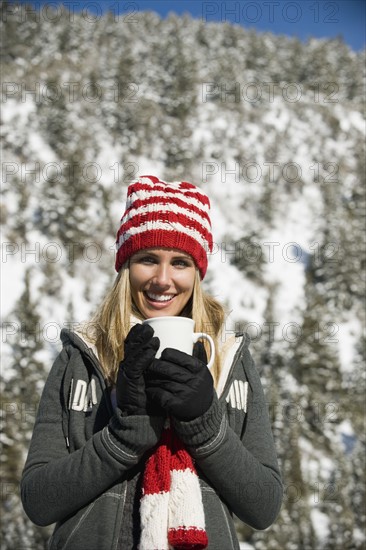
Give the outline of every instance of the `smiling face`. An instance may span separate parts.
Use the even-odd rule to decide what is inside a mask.
[[[144,318],[163,316],[176,316],[180,314],[188,302],[193,292],[196,268],[195,264],[191,256],[175,249],[152,248],[139,251],[130,258],[130,282],[133,301]]]

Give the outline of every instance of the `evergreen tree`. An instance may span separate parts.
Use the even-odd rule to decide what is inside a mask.
[[[364,324],[365,221],[363,87],[365,52],[354,53],[340,39],[303,42],[226,23],[209,23],[175,15],[163,20],[153,13],[136,12],[131,19],[111,5],[111,13],[91,20],[84,12],[62,13],[50,4],[39,18],[22,4],[1,3],[4,44],[3,79],[5,84],[2,129],[5,172],[3,234],[14,247],[3,266],[24,281],[24,293],[12,299],[9,317],[19,331],[6,341],[2,394],[4,418],[2,466],[4,475],[3,505],[4,549],[44,547],[45,532],[29,523],[21,510],[17,486],[28,446],[37,401],[54,351],[38,335],[53,308],[71,324],[77,314],[93,309],[113,275],[114,238],[127,183],[148,170],[168,180],[182,179],[200,183],[205,162],[215,169],[206,186],[211,199],[214,231],[239,251],[229,256],[235,280],[242,282],[243,300],[238,304],[229,279],[223,281],[221,270],[212,270],[206,279],[232,310],[240,307],[237,322],[244,326],[255,318],[263,334],[250,345],[265,387],[285,489],[285,500],[278,520],[265,532],[256,532],[237,521],[238,534],[257,549],[290,550],[361,549],[365,543],[364,340],[361,336]],[[279,273],[264,254],[263,243],[285,239],[301,239],[310,250],[298,288],[295,307],[290,271]],[[23,260],[22,247],[38,242],[45,257],[30,270]],[[283,313],[298,320],[293,339],[281,337]],[[92,241],[102,254],[96,266],[86,258],[85,246]],[[251,180],[241,168],[252,161],[262,170],[258,181]],[[296,161],[302,173],[296,182],[282,167]],[[24,174],[39,161],[40,178]],[[290,82],[296,84],[299,98],[291,102]],[[239,165],[241,178],[226,173]],[[95,178],[91,163],[98,165],[101,173]],[[52,262],[53,251],[61,253],[60,261]],[[45,281],[35,293],[34,280]]]
[[[46,373],[44,366],[40,358],[43,349],[41,320],[32,287],[31,270],[27,269],[24,282],[25,288],[17,303],[11,317],[11,324],[16,330],[12,335],[8,336],[6,344],[9,348],[8,354],[10,361],[6,368],[7,374],[2,391],[3,429],[2,441],[3,445],[2,458],[2,476],[4,493],[1,500],[2,512],[2,549],[7,550],[23,547],[26,543],[28,548],[46,548],[46,541],[49,535],[49,529],[38,529],[28,519],[22,509],[19,491],[19,483],[29,444],[42,385],[45,381]]]

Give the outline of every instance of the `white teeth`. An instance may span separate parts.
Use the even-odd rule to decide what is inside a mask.
[[[148,292],[146,292],[147,295],[149,299],[156,301],[162,302],[166,302],[170,300],[175,296],[173,295],[163,295],[155,294]]]

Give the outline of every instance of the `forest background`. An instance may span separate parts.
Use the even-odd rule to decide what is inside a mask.
[[[45,549],[50,528],[37,528],[26,517],[20,505],[19,482],[44,381],[60,348],[59,331],[89,317],[114,278],[114,240],[129,183],[142,174],[155,174],[166,180],[186,179],[202,186],[211,198],[214,241],[205,288],[225,304],[229,312],[223,339],[237,330],[245,330],[252,336],[251,350],[263,380],[284,482],[285,498],[278,521],[264,532],[255,532],[237,520],[237,530],[243,548],[259,550],[361,549],[365,547],[365,293],[365,50],[353,51],[341,38],[301,40],[252,29],[226,21],[212,21],[172,14],[164,18],[148,10],[136,9],[137,4],[122,12],[69,11],[54,2],[28,10],[25,4],[3,2],[1,19],[3,42],[2,81],[2,190],[1,213],[2,249],[2,366],[1,407],[2,417],[1,548],[5,550]],[[256,498],[251,486],[247,498]]]

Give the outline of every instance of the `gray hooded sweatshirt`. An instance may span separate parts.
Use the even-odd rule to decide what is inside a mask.
[[[75,333],[63,329],[61,333],[63,348],[53,365],[42,393],[28,455],[21,482],[21,493],[24,509],[31,520],[38,525],[57,524],[48,546],[50,550],[137,550],[140,532],[139,515],[139,501],[141,494],[141,476],[148,453],[158,443],[163,427],[164,419],[160,417],[138,416],[123,416],[119,408],[114,408],[97,357],[91,348]],[[190,421],[172,420],[174,428],[194,460],[200,480],[209,545],[208,550],[238,550],[239,546],[232,518],[233,514],[255,529],[264,529],[271,525],[278,515],[282,500],[282,484],[264,395],[259,376],[248,349],[248,335],[237,335],[224,367],[212,405],[204,415]]]

